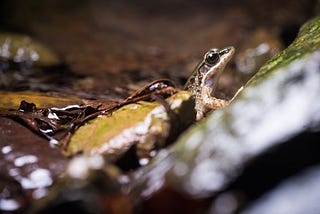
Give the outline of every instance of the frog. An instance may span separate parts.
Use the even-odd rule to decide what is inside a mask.
[[[190,91],[195,101],[196,119],[198,121],[205,117],[206,113],[211,110],[221,109],[227,106],[230,101],[225,99],[220,99],[212,96],[216,88],[219,79],[226,66],[231,59],[235,52],[235,48],[231,46],[219,50],[218,48],[212,48],[204,54],[203,58],[197,65],[188,79],[184,86],[184,90]]]

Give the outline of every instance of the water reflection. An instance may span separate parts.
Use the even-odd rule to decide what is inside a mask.
[[[19,209],[20,207],[19,203],[16,200],[12,199],[5,199],[2,197],[1,196],[0,203],[0,210],[5,211],[15,211]]]
[[[27,164],[36,163],[38,160],[36,156],[32,155],[27,155],[19,157],[14,160],[14,165],[17,167],[21,167]]]

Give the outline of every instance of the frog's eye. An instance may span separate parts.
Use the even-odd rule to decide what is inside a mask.
[[[212,51],[208,52],[205,56],[205,62],[210,65],[212,65],[216,64],[219,60],[219,53],[217,52],[213,52]]]

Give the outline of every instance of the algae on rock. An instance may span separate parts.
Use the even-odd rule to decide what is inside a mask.
[[[173,95],[166,100],[171,109],[176,115],[176,120],[172,120],[166,109],[159,102],[146,102],[142,101],[127,105],[113,112],[111,116],[101,116],[88,122],[78,129],[72,137],[66,153],[69,156],[81,151],[86,154],[101,154],[106,155],[108,159],[113,161],[119,159],[119,157],[135,144],[137,148],[140,158],[150,158],[150,153],[153,149],[163,147],[171,132],[175,132],[177,127],[181,128],[190,125],[194,119],[195,114],[194,109],[194,105],[189,92],[183,91]]]

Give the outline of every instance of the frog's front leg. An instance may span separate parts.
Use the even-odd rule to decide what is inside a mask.
[[[211,92],[212,90],[208,87],[204,86],[202,89],[201,93],[202,101],[203,106],[209,109],[213,109],[213,110],[217,109],[221,109],[225,107],[229,104],[229,101],[224,99],[219,99],[212,96],[211,97]]]

